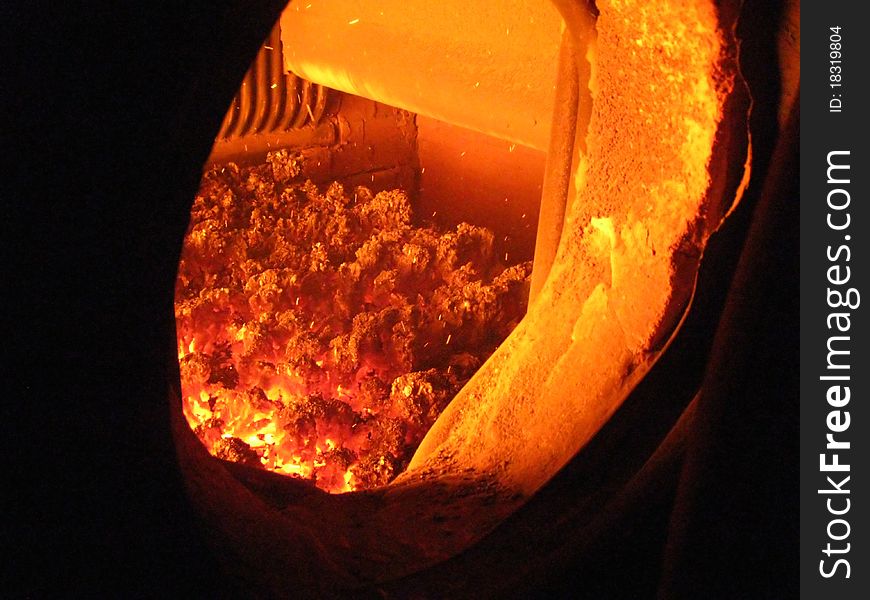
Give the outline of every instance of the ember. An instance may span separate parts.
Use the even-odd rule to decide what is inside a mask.
[[[336,182],[323,193],[310,182],[300,183],[298,158],[285,150],[269,154],[265,164],[242,168],[230,163],[205,173],[194,204],[176,286],[176,315],[185,417],[214,456],[306,479],[331,493],[384,485],[404,469],[422,438],[449,401],[522,318],[527,303],[531,262],[506,267],[494,254],[492,231],[464,223],[445,233],[414,220],[407,194],[397,190],[375,194],[360,186],[350,195]]]

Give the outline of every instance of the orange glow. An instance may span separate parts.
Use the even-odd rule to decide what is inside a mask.
[[[343,0],[313,0],[306,5],[291,3],[280,17],[286,70],[328,87],[372,99],[462,127],[541,150],[548,147],[562,19],[550,0],[476,0],[472,2],[427,2],[400,0],[365,2]]]
[[[503,486],[529,496],[594,436],[653,364],[678,323],[693,294],[695,270],[707,239],[734,198],[718,198],[714,188],[716,140],[723,124],[724,103],[734,88],[734,71],[724,50],[715,6],[702,2],[676,0],[652,3],[635,0],[601,1],[594,34],[579,59],[590,67],[591,112],[587,128],[576,137],[578,148],[560,244],[548,277],[524,320],[460,393],[425,438],[400,482],[422,472],[448,473],[457,467],[496,475]]]
[[[384,485],[404,468],[420,440],[452,397],[523,316],[527,299],[530,262],[505,268],[493,250],[493,233],[464,223],[447,233],[414,224],[408,197],[398,191],[373,194],[363,187],[348,195],[337,183],[321,194],[313,185],[279,177],[295,159],[286,152],[271,153],[266,164],[241,169],[231,163],[206,173],[197,196],[179,270],[176,293],[178,346],[186,420],[212,454],[217,457],[312,481],[324,490],[338,492]]]
[[[298,543],[299,555],[317,557],[309,564],[289,560],[287,572],[299,577],[313,570],[321,580],[342,581],[352,573],[348,589],[414,574],[454,555],[486,535],[541,488],[597,434],[665,351],[692,301],[696,275],[708,241],[740,198],[740,165],[749,168],[743,89],[734,59],[737,55],[734,23],[719,13],[720,5],[709,0],[597,0],[595,16],[583,13],[591,4],[556,0],[565,20],[561,73],[546,171],[542,207],[567,197],[549,221],[553,255],[526,315],[442,411],[401,474],[375,493],[355,495],[327,505],[310,496],[290,500],[279,516],[295,537],[280,529],[274,544]],[[287,455],[272,470],[320,480],[319,470],[329,470],[330,439],[337,449],[352,448],[357,439],[334,429],[290,445],[277,407],[278,420],[253,450],[259,455],[277,444]],[[259,305],[237,325],[209,307],[195,329],[196,311],[186,308],[181,288],[178,296],[180,348],[207,354],[209,340],[253,336],[262,328],[255,317],[271,310]],[[418,352],[456,352],[466,339],[442,324],[481,305],[477,294],[429,312],[422,325],[400,318],[392,333],[415,332]],[[355,403],[361,386],[356,376],[337,382],[338,351],[314,355],[309,365],[331,374],[329,382],[292,371],[303,392],[322,390],[342,402]],[[298,281],[284,286],[277,276],[274,282],[257,279],[256,303],[269,303],[272,283],[291,309],[305,310],[299,327],[316,335],[324,320],[310,318],[310,299]],[[372,27],[365,17],[355,14],[333,20],[341,35],[321,42],[343,46]],[[353,465],[333,475],[334,490],[370,487],[367,471]],[[195,382],[185,390],[187,415],[195,410],[202,425],[212,416],[209,393],[202,397]],[[390,398],[399,406],[421,389],[412,379],[397,375],[390,386]],[[409,91],[436,92],[439,88],[421,71],[419,77],[399,78],[395,94]],[[262,390],[270,402],[286,406],[293,398],[289,381],[272,381]],[[359,43],[343,59],[364,62],[377,51],[377,39],[369,38],[372,47]],[[475,150],[452,144],[446,148],[456,162],[474,160]],[[184,260],[193,260],[201,221],[195,217]],[[463,35],[434,21],[425,24],[446,37],[474,38],[475,30]],[[213,521],[238,520],[235,498]],[[598,488],[599,474],[593,472],[588,489],[603,500],[609,487]],[[210,498],[212,482],[193,475],[190,479]],[[370,405],[359,405],[361,419],[384,415]],[[369,469],[385,465],[387,454],[367,457]],[[309,541],[310,515],[318,516],[317,541]],[[273,545],[251,544],[268,562]],[[217,308],[225,305],[219,286],[210,288]],[[550,62],[534,57],[521,67],[542,68]],[[505,140],[504,153],[521,153],[524,147]],[[484,165],[508,178],[516,175],[491,162]],[[369,293],[376,299],[380,283],[375,271]],[[404,255],[403,268],[420,268],[412,256]],[[424,213],[441,215],[446,205],[439,202]],[[455,374],[461,364],[447,364],[441,375]],[[322,69],[323,76],[339,81],[341,72]],[[216,316],[229,325],[210,330]],[[248,515],[253,523],[261,518],[257,506]],[[323,31],[313,18],[311,37]],[[428,3],[432,11],[446,10],[444,4]],[[398,51],[396,63],[415,53]],[[211,434],[192,421],[203,439]],[[374,98],[388,100],[386,92],[375,90]],[[236,252],[232,244],[224,246],[225,256]],[[219,220],[227,208],[218,208],[213,218]],[[488,106],[469,102],[477,113]],[[469,57],[468,72],[480,66]],[[194,212],[208,208],[200,198]],[[190,460],[190,474],[202,465]],[[464,126],[458,116],[444,119]],[[290,376],[279,369],[273,379]]]

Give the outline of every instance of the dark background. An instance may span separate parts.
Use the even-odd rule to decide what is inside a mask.
[[[172,291],[181,240],[203,163],[226,108],[258,46],[282,9],[282,2],[223,2],[167,3],[3,3],[0,9],[2,56],[2,222],[4,394],[1,420],[3,447],[3,595],[30,596],[99,594],[145,596],[187,593],[199,597],[239,593],[223,579],[185,496],[169,429],[165,382],[175,377]],[[498,549],[485,550],[493,559],[472,577],[481,595],[513,596],[668,597],[787,598],[797,594],[798,219],[796,114],[776,149],[775,100],[778,90],[772,42],[763,33],[778,22],[776,3],[754,2],[746,50],[758,58],[745,68],[760,100],[754,115],[758,175],[735,222],[750,234],[725,308],[698,314],[696,336],[716,334],[694,422],[672,480],[649,482],[634,492],[633,503],[607,506],[594,522],[574,526],[568,517],[559,547],[547,555],[528,547],[529,568],[505,573]],[[560,493],[559,509],[571,512],[572,479],[562,476],[542,497]],[[688,385],[698,376],[672,364],[659,380]],[[424,574],[411,583],[432,596],[440,596],[438,576]],[[722,269],[735,269],[740,243],[722,249]],[[455,577],[465,576],[475,553],[444,568]],[[710,303],[724,302],[727,286],[712,289]],[[387,592],[401,597],[405,588],[399,583]]]
[[[11,502],[3,544],[13,550],[3,566],[19,591],[31,594],[105,592],[156,595],[185,591],[210,596],[222,586],[186,502],[174,456],[166,404],[166,383],[172,372],[166,346],[174,335],[171,292],[190,202],[221,117],[254,53],[280,12],[282,2],[193,2],[178,3],[46,2],[1,4],[3,80],[3,200],[4,296],[11,298],[4,311],[6,400],[3,405],[5,493]]]

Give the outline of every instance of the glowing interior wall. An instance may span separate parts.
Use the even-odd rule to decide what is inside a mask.
[[[384,0],[368,3],[341,0],[292,2],[280,19],[286,69],[311,81],[545,151],[549,142],[558,50],[561,38],[562,19],[551,2],[516,0],[461,2],[408,2],[404,0]]]

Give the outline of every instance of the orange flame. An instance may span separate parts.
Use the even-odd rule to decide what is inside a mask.
[[[185,417],[212,455],[308,480],[331,493],[383,485],[404,469],[419,441],[455,393],[523,316],[528,292],[529,262],[506,268],[493,257],[491,231],[462,223],[450,233],[413,225],[408,197],[397,191],[374,194],[361,187],[349,198],[337,183],[322,194],[309,182],[301,184],[276,175],[294,172],[295,158],[285,151],[270,154],[266,164],[241,169],[232,163],[206,173],[194,205],[179,270],[176,292],[176,319]]]

